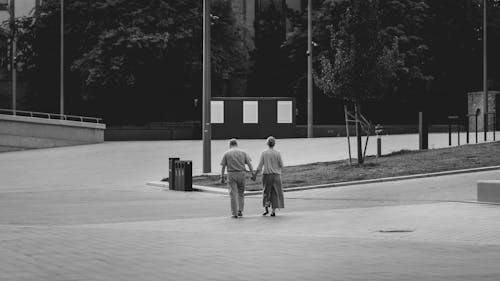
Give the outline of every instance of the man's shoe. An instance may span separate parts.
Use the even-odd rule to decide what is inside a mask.
[[[237,216],[240,217],[244,216],[242,215],[242,211],[238,211],[238,212]]]

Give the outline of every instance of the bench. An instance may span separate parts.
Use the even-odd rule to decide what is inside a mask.
[[[480,202],[485,202],[500,203],[500,180],[481,180],[477,182],[477,200]]]

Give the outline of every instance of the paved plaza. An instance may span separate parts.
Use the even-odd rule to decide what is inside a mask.
[[[229,200],[227,196],[195,192],[191,193],[168,191],[144,185],[148,181],[166,174],[166,160],[174,150],[187,157],[200,152],[200,141],[169,142],[113,142],[100,145],[1,153],[0,159],[0,281],[49,280],[310,280],[500,280],[500,205],[476,204],[476,181],[480,179],[500,179],[500,171],[495,171],[285,193],[285,208],[274,218],[261,216],[261,197],[247,196],[244,218],[235,220],[229,217]],[[289,156],[288,162],[298,161],[309,148],[309,161],[319,161],[325,156],[312,153],[332,145],[336,139],[313,139],[309,145]],[[242,141],[242,145],[260,152],[260,141]],[[214,155],[225,148],[225,142],[214,142]],[[295,140],[282,140],[283,150],[292,149]],[[327,152],[342,154],[344,150],[331,152]]]
[[[200,139],[190,141],[151,141],[109,142],[98,144],[14,152],[0,153],[0,175],[15,175],[3,177],[1,183],[4,189],[20,190],[63,189],[69,186],[73,188],[112,188],[117,187],[121,188],[125,185],[138,186],[150,181],[159,180],[168,176],[168,157],[179,157],[183,160],[193,160],[193,175],[202,174],[202,143]],[[317,138],[279,139],[276,147],[282,152],[284,164],[288,166],[318,162],[348,159],[347,142],[345,137]],[[382,140],[382,149],[384,154],[405,149],[418,150],[418,135],[414,134],[384,136]],[[227,140],[213,140],[212,145],[212,173],[220,173],[220,159],[224,151],[228,149]],[[239,146],[247,151],[255,163],[260,154],[266,147],[264,140],[239,140]],[[429,148],[448,147],[448,134],[437,133],[429,135]],[[376,155],[376,138],[371,136],[368,148],[368,155]],[[353,158],[356,154],[355,140],[351,139]],[[465,136],[463,133],[461,144],[465,143]],[[491,132],[487,139],[494,139]],[[22,180],[16,175],[23,173]],[[453,139],[453,145],[456,145],[456,139]]]

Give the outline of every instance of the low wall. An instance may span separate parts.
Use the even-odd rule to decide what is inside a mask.
[[[18,149],[45,148],[85,144],[99,143],[104,141],[104,136],[105,124],[101,124],[85,122],[72,121],[20,116],[4,115],[0,114],[0,146],[6,148]]]
[[[118,126],[106,128],[104,136],[105,141],[132,141],[155,140],[184,140],[201,139],[201,128],[199,123],[193,122],[171,123],[154,123],[144,126]]]
[[[168,126],[159,125],[155,126],[131,127],[133,126],[115,127],[108,127],[105,132],[105,141],[127,141],[150,140],[184,140],[201,139],[201,131],[200,124],[190,124],[180,123],[176,125],[170,122]],[[346,130],[345,125],[314,125],[314,137],[342,137],[346,135]],[[418,125],[384,125],[383,134],[418,134]],[[429,125],[429,133],[443,133],[448,132],[448,125],[444,124]],[[299,138],[307,137],[307,125],[296,125],[294,132],[294,137]],[[355,127],[350,125],[350,132],[351,136],[355,135]],[[461,133],[465,133],[465,126],[461,126]],[[455,134],[456,126],[453,126],[452,129]]]

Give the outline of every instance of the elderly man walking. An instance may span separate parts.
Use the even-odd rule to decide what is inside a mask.
[[[264,189],[263,194],[263,206],[265,209],[264,216],[269,213],[268,207],[272,207],[272,211],[271,216],[275,216],[275,212],[277,208],[284,208],[284,196],[281,181],[281,176],[283,165],[283,163],[280,152],[274,149],[276,141],[274,137],[270,136],[267,140],[268,149],[262,152],[258,166],[253,177],[254,180],[256,176],[263,168],[263,174],[262,181]]]
[[[226,167],[227,167],[228,179],[228,186],[231,204],[232,217],[235,218],[242,217],[244,206],[244,197],[246,174],[245,164],[247,165],[253,175],[253,169],[249,155],[244,151],[238,148],[237,140],[233,138],[229,142],[229,150],[224,153],[221,163],[221,182],[225,184],[225,176],[224,176]]]

